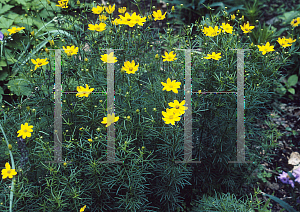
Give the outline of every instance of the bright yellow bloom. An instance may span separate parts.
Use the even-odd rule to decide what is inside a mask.
[[[54,41],[53,40],[49,40],[50,45],[53,46],[54,45]]]
[[[201,94],[201,90],[198,90],[198,93]]]
[[[78,47],[75,48],[74,44],[73,46],[67,46],[67,47],[66,49],[63,45],[64,52],[69,56],[71,56],[78,53]]]
[[[132,27],[136,24],[135,19],[134,21],[132,17],[129,13],[125,13],[125,16],[119,15],[119,16],[122,21],[119,23],[127,25],[131,27]]]
[[[173,6],[172,5],[171,12],[174,12],[175,11],[175,7]]]
[[[94,24],[96,25],[88,24],[89,28],[87,29],[100,32],[105,30],[106,24],[105,23],[102,23],[98,24]]]
[[[180,88],[181,82],[176,82],[176,80],[171,81],[171,80],[169,77],[167,80],[167,83],[161,82],[161,84],[165,87],[161,90],[172,91],[177,94],[178,92],[178,90],[176,89]]]
[[[164,120],[166,124],[170,124],[175,125],[175,121],[180,121],[180,119],[179,115],[174,112],[174,109],[170,109],[168,108],[167,107],[166,112],[162,111],[162,115],[165,117],[161,118]]]
[[[68,4],[67,6],[69,0],[62,0],[58,1],[59,5],[55,5],[62,8],[68,8]]]
[[[185,109],[186,110],[189,108],[185,106],[184,107],[185,101],[184,99],[180,104],[177,100],[174,100],[174,102],[171,102],[167,104],[171,107],[175,109],[174,110],[175,114],[179,113],[177,114],[181,115],[185,113]]]
[[[135,67],[135,62],[133,59],[131,63],[128,61],[124,62],[124,67],[123,65],[122,70],[125,70],[127,74],[135,74],[135,73],[138,69],[139,65],[138,63]]]
[[[243,26],[240,25],[241,28],[245,34],[251,32],[252,29],[254,29],[254,26],[250,26],[249,23],[248,21],[247,24],[245,22]]]
[[[18,137],[22,136],[23,140],[24,139],[27,137],[31,137],[31,132],[33,132],[32,128],[34,127],[31,125],[29,126],[27,122],[23,125],[22,123],[21,125],[21,129],[17,132],[18,134],[17,138]]]
[[[99,20],[102,22],[106,20],[108,18],[104,15],[99,15]]]
[[[295,18],[297,19],[293,19],[290,23],[293,27],[297,27],[300,23],[300,17]]]
[[[296,40],[296,39],[293,40],[292,38],[289,38],[285,40],[290,44],[294,43]]]
[[[118,8],[118,12],[122,14],[126,12],[126,7],[120,7],[122,8]]]
[[[289,43],[289,40],[284,37],[282,38],[278,38],[277,42],[281,45],[280,46],[284,47],[284,48],[288,47],[292,45],[293,44]]]
[[[37,58],[36,60],[32,59],[31,60],[34,65],[35,63],[35,69],[33,70],[35,70],[39,67],[40,67],[49,63],[47,60],[47,58],[43,59]]]
[[[161,56],[164,58],[163,61],[173,61],[177,59],[176,57],[175,59],[176,54],[172,53],[174,52],[172,50],[169,54],[166,52],[165,51],[165,56]]]
[[[84,211],[86,207],[86,205],[84,206],[80,209],[80,212],[84,212]]]
[[[155,21],[160,20],[161,20],[165,19],[166,11],[163,16],[161,10],[156,10],[158,11],[153,11],[153,16]]]
[[[106,124],[106,127],[110,126],[111,124],[118,121],[119,120],[119,116],[115,117],[115,114],[108,114],[108,116],[103,118],[103,121],[100,123],[105,124]]]
[[[6,169],[2,169],[1,175],[2,173],[2,179],[4,179],[8,177],[9,178],[14,178],[12,177],[18,173],[14,170],[16,169],[11,169],[11,167],[9,163],[7,162],[6,161],[5,168]]]
[[[231,16],[231,20],[235,20],[235,15],[233,13]]]
[[[113,52],[112,51],[108,56],[107,54],[101,55],[101,60],[106,63],[116,63],[117,62],[117,58],[112,56],[114,56]]]
[[[12,27],[12,29],[8,29],[9,33],[10,31],[9,35],[14,34],[22,30],[23,29],[25,29],[25,27],[15,28],[17,27]]]
[[[274,46],[270,46],[270,44],[268,41],[265,46],[263,46],[257,45],[259,49],[260,52],[261,50],[263,55],[264,55],[268,52],[275,51],[274,48]]]
[[[131,16],[132,20],[135,24],[137,24],[141,26],[143,26],[144,22],[146,22],[146,17],[141,18],[140,15],[136,15],[135,11]]]
[[[115,10],[115,3],[113,6],[109,5],[108,8],[106,5],[105,9],[107,13],[112,14]]]
[[[222,57],[220,56],[221,54],[222,53],[217,53],[217,55],[214,51],[212,54],[207,54],[207,57],[203,57],[206,59],[211,59],[218,60]]]
[[[222,32],[221,31],[218,27],[219,26],[215,26],[213,29],[210,25],[208,28],[206,27],[205,26],[203,30],[202,28],[202,32],[207,36],[213,37],[218,35]]]
[[[117,25],[121,24],[122,20],[117,18],[115,20],[111,21],[112,24]]]
[[[152,20],[152,15],[148,15],[149,22],[150,21]]]
[[[222,24],[221,28],[223,28],[223,32],[226,32],[232,34],[233,27],[229,24],[227,23],[228,24],[223,23]]]
[[[88,139],[89,143],[90,142],[94,141],[92,139]]]
[[[104,8],[105,7],[98,6],[97,7],[93,7],[92,9],[92,13],[95,14],[101,14],[103,12]]]
[[[81,97],[88,97],[90,93],[93,93],[91,92],[95,89],[93,88],[89,88],[89,87],[86,83],[86,88],[85,88],[81,86],[77,86],[77,88],[78,94],[77,92],[76,97],[78,96]]]

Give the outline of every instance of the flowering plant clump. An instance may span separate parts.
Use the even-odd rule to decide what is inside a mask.
[[[12,35],[22,29],[31,39],[32,51],[24,51],[21,56],[26,59],[18,63],[19,69],[16,76],[6,86],[19,97],[8,107],[4,104],[0,129],[7,142],[5,163],[10,158],[13,169],[7,164],[2,172],[3,178],[11,178],[18,173],[18,177],[12,181],[14,198],[3,202],[2,211],[13,206],[15,211],[31,210],[36,211],[100,211],[104,210],[119,211],[176,211],[188,186],[195,181],[202,189],[197,194],[225,190],[239,192],[250,172],[255,169],[254,163],[247,167],[242,166],[236,167],[228,162],[236,159],[237,125],[236,120],[243,120],[245,131],[246,160],[258,162],[263,159],[250,145],[266,148],[270,145],[268,139],[274,131],[265,131],[257,126],[257,122],[265,119],[264,106],[278,96],[274,91],[278,85],[277,80],[282,76],[279,70],[288,60],[289,54],[283,53],[298,45],[296,37],[291,35],[285,37],[262,40],[256,44],[250,35],[258,31],[257,24],[247,22],[237,14],[217,13],[178,30],[171,21],[179,6],[167,5],[161,9],[154,7],[142,12],[140,1],[136,1],[137,10],[127,7],[120,8],[116,5],[61,0],[47,3],[62,12],[49,23],[53,29],[49,30],[43,25],[40,29],[10,28],[3,36],[4,41],[8,40],[8,31]],[[287,176],[283,173],[280,180],[291,183]],[[294,172],[294,182],[298,182],[300,174]],[[245,98],[237,100],[242,89]],[[62,51],[61,58],[57,53],[56,48]],[[1,190],[7,189],[4,182]],[[17,141],[19,149],[13,147]],[[195,165],[201,165],[201,172]],[[246,70],[242,74],[237,71]]]

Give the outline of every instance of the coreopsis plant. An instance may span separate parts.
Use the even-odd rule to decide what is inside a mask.
[[[119,116],[115,117],[115,114],[108,114],[107,117],[104,117],[102,122],[100,123],[105,124],[106,124],[106,127],[110,126],[111,124],[118,121],[119,120]]]
[[[126,71],[127,74],[136,74],[134,73],[138,70],[139,64],[135,65],[135,61],[133,59],[131,63],[128,61],[124,62],[124,67],[123,65],[122,70]]]
[[[9,163],[7,162],[5,165],[5,169],[2,169],[1,173],[2,175],[2,179],[4,179],[8,177],[9,178],[13,178],[14,175],[17,175],[17,171],[16,173],[15,169],[11,169],[11,167]]]
[[[162,55],[162,57],[163,59],[164,57],[163,62],[167,61],[171,62],[176,60],[178,58],[175,58],[176,56],[173,51],[169,52],[171,53],[165,52],[165,55]]]
[[[91,24],[87,25],[90,27],[88,29],[92,31],[102,32],[103,31],[106,29],[106,24],[105,23],[102,23],[98,24],[93,24],[95,25]]]
[[[178,90],[176,89],[180,88],[181,82],[176,82],[176,80],[172,80],[172,82],[170,78],[168,78],[167,81],[167,83],[163,82],[160,83],[164,86],[162,90],[171,91],[172,91],[177,94],[178,92]]]
[[[24,123],[26,124],[21,124],[21,129],[16,133],[18,133],[18,137],[22,136],[23,140],[24,139],[27,137],[31,137],[31,132],[33,132],[32,128],[34,127],[32,125],[28,125],[28,123]]]
[[[206,59],[210,59],[219,60],[221,57],[221,53],[217,53],[217,54],[214,52],[211,53],[213,54],[207,54],[207,57],[203,57]]]
[[[89,87],[86,83],[86,88],[85,88],[81,86],[77,86],[77,88],[78,94],[77,92],[76,96],[81,97],[88,97],[90,93],[93,93],[91,92],[95,89],[93,88],[89,88]]]
[[[44,65],[46,65],[50,62],[46,60],[48,59],[47,58],[43,59],[37,58],[36,60],[32,59],[31,60],[34,65],[35,63],[35,69],[33,70],[35,70],[40,67]]]
[[[244,23],[243,27],[241,24],[240,26],[244,34],[245,33],[246,34],[251,32],[255,27],[254,26],[250,26],[249,22],[245,23]]]
[[[60,0],[59,2],[58,0],[58,5],[55,5],[62,8],[68,8],[68,1],[70,0]]]
[[[300,17],[298,17],[294,19],[289,23],[293,26],[291,27],[297,27],[300,23]]]
[[[165,19],[166,11],[163,15],[161,10],[156,10],[158,11],[153,11],[153,14],[152,14],[154,18],[154,21],[163,20]]]
[[[116,63],[118,61],[116,56],[115,58],[114,56],[113,58],[114,54],[112,51],[108,56],[107,54],[101,55],[101,60],[106,63]]]
[[[259,49],[260,52],[261,50],[263,55],[264,55],[268,52],[276,51],[274,50],[274,46],[271,46],[269,42],[267,42],[266,45],[261,45],[263,46],[257,45]]]
[[[17,27],[19,28],[15,27],[11,27],[13,28],[6,30],[10,32],[9,35],[14,34],[26,28],[24,27]]]
[[[95,14],[100,14],[104,11],[104,7],[100,6],[96,6],[98,7],[93,7],[92,9],[92,13]]]
[[[78,52],[78,47],[75,48],[74,44],[73,46],[69,46],[65,47],[63,45],[64,52],[68,55],[66,56],[71,56],[77,54]]]

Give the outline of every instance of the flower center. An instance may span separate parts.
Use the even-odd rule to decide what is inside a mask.
[[[128,22],[132,20],[130,19],[129,17],[127,20]]]
[[[170,114],[169,119],[173,119],[173,115],[171,115]]]
[[[8,170],[7,173],[10,174],[11,172],[11,170]]]
[[[43,64],[41,62],[37,64],[40,66]]]
[[[134,69],[131,67],[130,66],[129,71],[132,71]]]
[[[25,134],[27,131],[28,130],[24,130]]]
[[[177,104],[175,108],[178,109],[179,109],[179,106]]]
[[[173,85],[170,85],[170,88],[173,88]]]

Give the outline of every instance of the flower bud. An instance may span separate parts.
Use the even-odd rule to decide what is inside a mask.
[[[175,7],[173,6],[172,5],[171,12],[174,12],[175,11]]]
[[[12,149],[12,145],[10,144],[8,144],[8,149],[11,150]]]

